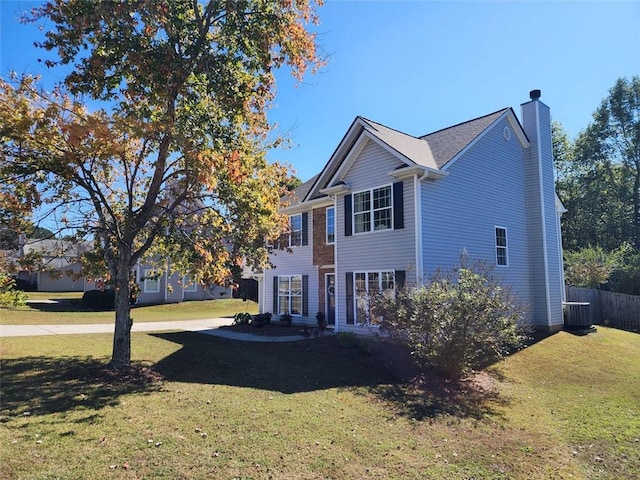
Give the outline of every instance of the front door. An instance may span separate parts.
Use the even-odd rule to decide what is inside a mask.
[[[326,313],[327,321],[328,325],[335,325],[335,274],[325,274],[325,290]]]

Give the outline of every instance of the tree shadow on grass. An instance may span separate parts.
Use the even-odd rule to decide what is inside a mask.
[[[30,309],[42,312],[71,313],[69,312],[91,312],[96,310],[85,307],[80,299],[61,299],[55,301],[55,303],[35,301],[30,301],[27,305]]]
[[[508,404],[507,400],[499,394],[498,384],[502,379],[498,372],[483,370],[463,379],[449,379],[432,369],[421,368],[412,355],[408,346],[393,342],[382,341],[378,345],[377,355],[378,361],[388,369],[397,380],[395,383],[377,386],[371,389],[372,393],[390,403],[398,414],[417,420],[431,419],[441,417],[451,417],[480,419],[488,415],[499,416],[498,406]]]
[[[462,381],[450,381],[438,378],[436,374],[426,374],[422,381],[418,381],[414,384],[405,384],[382,385],[376,387],[371,391],[395,407],[398,414],[417,420],[434,419],[440,417],[473,418],[479,420],[487,416],[501,416],[496,406],[508,404],[507,400],[499,395],[497,390],[479,385],[472,379],[466,379]]]
[[[214,384],[261,389],[289,394],[333,388],[371,386],[392,381],[388,372],[372,363],[371,358],[356,350],[342,349],[338,344],[335,337],[327,336],[302,341],[274,343],[235,341],[191,332],[153,333],[155,337],[183,345],[181,349],[157,363],[154,368],[165,380],[191,383]]]
[[[94,410],[117,404],[120,396],[132,393],[146,393],[158,390],[161,386],[157,375],[147,368],[132,368],[129,372],[119,374],[108,368],[104,360],[87,357],[47,357],[39,356],[2,360],[2,401],[1,414],[7,418],[23,415],[43,415],[83,409]]]
[[[192,383],[217,384],[277,391],[287,394],[334,388],[347,388],[363,394],[372,394],[389,404],[396,414],[420,420],[445,416],[480,418],[490,414],[497,415],[496,405],[505,401],[499,397],[492,380],[488,378],[450,382],[432,372],[419,372],[410,356],[399,346],[367,341],[365,348],[356,343],[345,349],[334,335],[304,341],[277,343],[239,342],[188,332],[153,334],[159,338],[180,344],[184,347],[156,364],[153,368],[167,380]]]

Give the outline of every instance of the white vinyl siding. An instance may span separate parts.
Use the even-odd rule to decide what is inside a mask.
[[[448,176],[434,182],[423,182],[422,187],[422,227],[424,275],[427,279],[439,268],[446,270],[459,262],[461,252],[466,251],[471,258],[485,261],[492,266],[496,264],[496,248],[495,227],[502,225],[508,220],[508,246],[507,259],[509,268],[500,268],[497,273],[505,284],[512,285],[514,292],[524,304],[531,304],[531,269],[529,245],[530,238],[527,219],[529,215],[527,205],[530,200],[526,191],[525,158],[523,145],[513,136],[509,142],[503,137],[503,130],[509,123],[506,119],[497,124],[482,137],[447,169]]]
[[[379,231],[371,235],[357,235],[353,227],[354,234],[345,237],[344,196],[339,196],[336,202],[336,234],[338,239],[335,254],[337,268],[336,275],[336,297],[338,302],[336,313],[339,331],[362,332],[362,326],[356,321],[354,325],[345,324],[347,317],[345,272],[385,271],[406,270],[406,283],[416,282],[414,265],[416,260],[414,191],[412,179],[404,179],[402,188],[403,204],[404,228],[398,229],[393,228]],[[388,174],[405,165],[390,153],[373,141],[369,141],[363,148],[358,157],[342,179],[356,193],[387,185],[398,180]]]
[[[313,262],[313,249],[310,241],[307,245],[302,245],[288,251],[275,249],[270,253],[269,258],[272,268],[265,270],[265,278],[259,294],[261,302],[260,308],[262,313],[269,312],[276,316],[279,315],[280,306],[278,301],[273,305],[274,278],[281,276],[306,276],[308,280],[307,299],[309,311],[307,316],[296,317],[296,323],[303,324],[315,325],[319,293],[318,288],[318,271]],[[312,215],[308,215],[308,228],[312,230]],[[276,290],[279,288],[276,283]]]

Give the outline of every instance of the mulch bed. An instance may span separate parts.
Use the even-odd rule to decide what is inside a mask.
[[[277,321],[270,324],[255,325],[253,324],[245,324],[226,326],[220,327],[221,329],[256,335],[273,337],[276,336],[292,336],[305,335],[305,330],[304,326],[296,325],[285,325],[281,324]],[[309,336],[313,335],[315,328],[311,327],[306,328]]]

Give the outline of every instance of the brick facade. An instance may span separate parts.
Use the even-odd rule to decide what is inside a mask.
[[[334,264],[334,245],[326,245],[326,207],[313,209],[313,264],[319,266]]]

